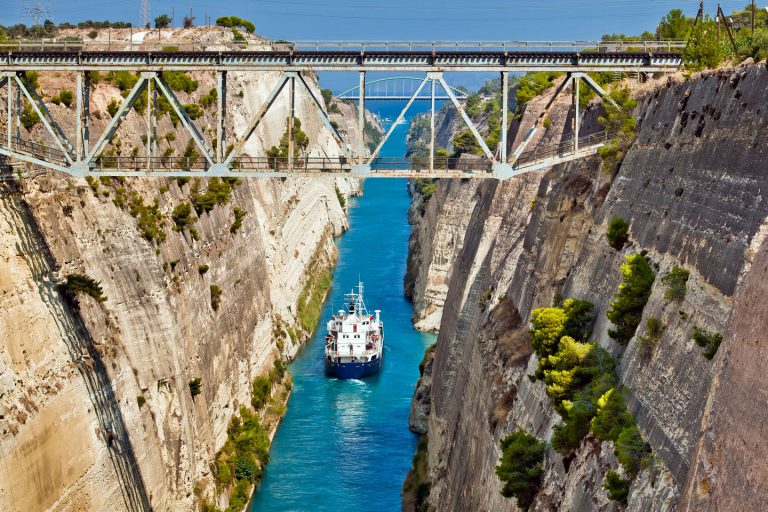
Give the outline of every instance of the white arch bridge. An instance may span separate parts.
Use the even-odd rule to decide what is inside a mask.
[[[167,51],[150,48],[119,50],[88,49],[87,44],[75,50],[17,49],[0,54],[0,88],[6,88],[6,117],[0,131],[0,155],[77,176],[223,176],[260,177],[313,176],[348,174],[363,177],[480,177],[502,179],[593,154],[610,139],[608,134],[594,134],[582,139],[579,135],[579,88],[582,81],[606,101],[612,101],[588,73],[597,72],[657,73],[675,71],[681,64],[680,54],[670,52],[683,44],[667,41],[622,43],[575,42],[499,43],[388,43],[384,49],[368,43],[327,43],[277,44],[231,51]],[[507,155],[509,72],[550,71],[566,73],[566,78],[555,91],[539,118],[520,144]],[[445,72],[497,72],[501,76],[502,98],[499,151],[493,153],[460,103],[461,95],[446,82]],[[406,105],[376,149],[370,155],[365,146],[365,101],[370,85],[365,82],[367,72],[421,73],[407,95],[401,95]],[[351,149],[329,118],[323,103],[304,79],[306,74],[322,71],[358,71],[358,147]],[[210,137],[200,130],[163,77],[163,71],[213,72],[217,78],[216,128]],[[227,72],[246,73],[281,73],[267,98],[242,133],[227,133]],[[419,159],[380,159],[379,152],[414,102],[423,98],[432,102],[430,156]],[[319,117],[333,135],[343,156],[331,159],[315,156],[294,157],[293,126],[296,86],[304,89]],[[131,71],[139,78],[95,142],[90,137],[90,81],[92,72]],[[439,159],[435,153],[435,101],[443,96],[454,105],[483,152],[483,158]],[[24,72],[75,73],[74,136],[66,134]],[[288,102],[288,158],[244,154],[245,144],[278,100]],[[199,158],[157,156],[157,96],[163,96],[195,144]],[[575,129],[572,139],[548,148],[527,148],[557,98],[567,87],[572,91]],[[140,96],[146,95],[146,149],[144,154],[128,157],[105,154],[105,149]],[[28,102],[45,127],[47,141],[31,141],[21,136],[21,112]]]

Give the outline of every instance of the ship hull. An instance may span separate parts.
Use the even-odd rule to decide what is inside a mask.
[[[325,360],[325,368],[326,374],[342,379],[361,379],[375,374],[380,371],[382,364],[382,358],[380,357],[372,361],[361,363],[337,363]]]

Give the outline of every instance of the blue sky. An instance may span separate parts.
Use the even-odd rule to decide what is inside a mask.
[[[483,39],[506,40],[593,39],[612,32],[636,33],[654,29],[660,17],[672,8],[682,8],[689,15],[694,16],[698,5],[697,0],[541,0],[537,1],[487,0],[480,2],[468,0],[387,0],[380,2],[373,0],[242,0],[215,1],[204,0],[150,0],[151,17],[174,11],[178,22],[191,9],[198,22],[202,23],[206,14],[213,19],[225,15],[237,15],[253,20],[260,34],[273,38],[310,40],[411,39],[474,40]],[[42,5],[49,6],[54,20],[74,22],[90,19],[124,20],[139,24],[141,0],[39,0]],[[23,6],[36,0],[0,0],[0,24],[30,23]],[[721,0],[725,12],[745,6],[747,0]],[[704,3],[707,10],[713,13],[717,3],[710,0]],[[768,0],[761,0],[758,5],[768,5]]]

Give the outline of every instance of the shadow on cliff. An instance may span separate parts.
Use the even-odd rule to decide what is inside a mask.
[[[56,268],[55,260],[27,203],[23,198],[19,184],[12,179],[0,179],[0,206],[10,215],[17,234],[17,252],[25,259],[37,284],[38,293],[50,311],[73,362],[80,373],[86,386],[97,417],[102,438],[107,445],[109,455],[119,481],[122,495],[128,511],[150,511],[151,507],[132,446],[105,365],[79,312],[57,291],[55,283],[51,279],[51,274]],[[6,169],[2,176],[8,178]]]

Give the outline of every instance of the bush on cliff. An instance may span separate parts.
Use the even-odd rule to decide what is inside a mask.
[[[623,218],[615,216],[610,219],[608,228],[606,232],[606,237],[610,246],[617,251],[620,251],[628,241],[628,232],[629,226]]]
[[[615,453],[619,462],[630,477],[634,478],[643,466],[647,465],[650,461],[651,449],[647,442],[644,441],[636,425],[633,424],[624,428],[619,435],[615,443]]]
[[[602,441],[616,441],[621,433],[625,428],[634,424],[633,418],[629,413],[626,407],[622,394],[615,388],[611,388],[597,400],[597,413],[591,421],[591,429],[595,437]]]
[[[608,498],[622,503],[626,504],[630,488],[631,480],[621,478],[618,472],[614,470],[609,470],[606,474],[606,476],[603,488],[608,491]]]
[[[722,334],[708,331],[697,326],[694,326],[693,334],[692,336],[695,343],[701,347],[705,348],[703,354],[705,358],[712,359],[716,353],[722,341]]]
[[[625,263],[621,265],[622,282],[619,286],[607,314],[609,320],[613,323],[614,327],[607,332],[618,344],[626,345],[633,336],[641,320],[643,310],[650,296],[653,283],[655,279],[655,274],[643,255],[637,254],[632,254],[625,257]]]
[[[501,441],[502,456],[495,470],[500,480],[505,483],[501,492],[504,497],[516,497],[519,507],[526,509],[531,505],[540,487],[544,457],[546,450],[546,443],[537,439],[521,429],[511,434]]]
[[[108,299],[103,293],[103,289],[100,282],[84,274],[70,274],[65,277],[64,283],[59,286],[60,290],[72,299],[78,294],[84,294],[90,296],[99,302],[103,302]]]
[[[687,290],[687,283],[690,274],[689,271],[682,268],[676,265],[669,273],[662,278],[662,282],[667,288],[663,297],[668,301],[673,301],[682,302],[685,298]]]

